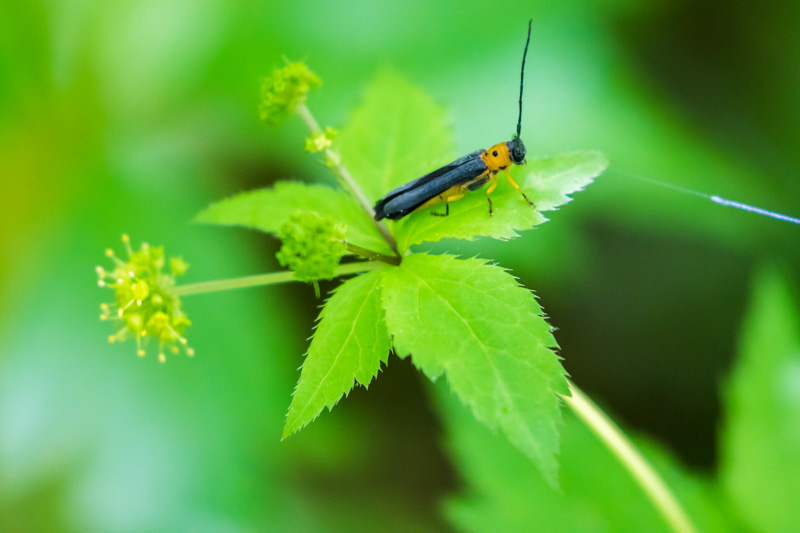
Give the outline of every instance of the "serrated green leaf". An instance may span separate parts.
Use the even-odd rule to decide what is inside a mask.
[[[445,110],[423,91],[396,73],[386,70],[378,74],[368,87],[364,103],[356,110],[347,126],[340,131],[337,141],[344,166],[348,169],[369,199],[374,202],[381,198],[392,189],[419,177],[453,160],[452,134],[447,126]]]
[[[444,418],[449,448],[465,488],[444,502],[445,513],[456,530],[468,532],[522,531],[595,532],[651,532],[670,531],[668,526],[642,489],[605,445],[572,412],[566,411],[561,431],[560,475],[561,493],[555,491],[543,481],[530,461],[504,439],[477,423],[467,410],[457,402],[446,388],[437,385],[436,396]],[[691,474],[664,450],[652,443],[637,439],[638,447],[658,471],[700,531],[737,531],[736,526],[726,514],[724,499],[707,479]]]
[[[414,363],[433,380],[445,372],[452,389],[473,411],[477,419],[492,428],[500,427],[511,442],[533,460],[549,483],[557,484],[558,427],[561,415],[557,393],[564,394],[568,391],[563,369],[554,351],[557,345],[532,293],[521,287],[511,275],[499,268],[477,259],[461,260],[451,256],[434,256],[415,254],[405,258],[400,267],[385,270],[383,296],[387,327],[399,357],[411,355]]]
[[[310,211],[329,217],[347,226],[347,238],[350,242],[377,252],[391,254],[392,250],[381,236],[366,212],[346,193],[323,186],[284,181],[276,183],[274,187],[245,192],[213,204],[195,217],[194,222],[220,225],[239,226],[277,234],[282,224],[296,211]]]
[[[285,438],[297,431],[315,419],[325,407],[332,409],[342,396],[347,394],[357,382],[366,387],[378,373],[382,362],[386,364],[391,345],[384,321],[384,314],[381,303],[380,288],[383,272],[376,271],[353,278],[340,285],[320,313],[320,321],[308,351],[288,414],[283,436]]]
[[[511,186],[503,174],[498,175],[498,186],[491,196],[494,214],[490,217],[484,188],[468,194],[462,199],[452,203],[448,217],[431,216],[431,212],[444,213],[444,204],[439,204],[413,213],[396,224],[399,250],[403,251],[416,244],[450,238],[469,240],[482,236],[504,239],[516,237],[519,231],[527,230],[547,220],[539,211],[551,210],[571,200],[568,195],[583,189],[608,166],[608,161],[601,152],[576,152],[549,157],[529,158],[526,168],[512,167],[512,176],[536,207],[529,206],[518,191]]]
[[[609,161],[602,152],[594,151],[584,151],[561,154],[556,156],[536,158],[531,160],[528,165],[529,171],[525,179],[525,190],[531,190],[530,197],[535,203],[539,211],[548,211],[554,209],[573,200],[568,195],[581,191],[587,186],[608,167]]]
[[[745,519],[757,531],[800,531],[800,515],[796,506],[800,500],[800,379],[800,313],[797,302],[786,279],[776,270],[761,272],[754,286],[751,303],[744,324],[738,360],[726,392],[726,421],[723,432],[721,479]]]

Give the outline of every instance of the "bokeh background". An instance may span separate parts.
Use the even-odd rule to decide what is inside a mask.
[[[369,390],[360,389],[297,435],[281,443],[281,427],[319,304],[310,287],[301,284],[194,296],[185,300],[196,358],[138,359],[131,345],[108,345],[108,325],[97,320],[99,303],[107,299],[92,270],[124,232],[189,261],[188,282],[277,270],[274,238],[250,231],[192,225],[191,217],[216,199],[284,179],[327,180],[325,168],[303,151],[304,126],[296,119],[271,129],[257,119],[259,80],[286,57],[306,60],[325,82],[308,103],[321,123],[341,127],[360,100],[363,88],[376,70],[389,65],[448,106],[459,151],[466,152],[507,139],[515,128],[518,72],[527,19],[534,18],[524,101],[523,137],[531,155],[590,148],[606,151],[611,169],[546,224],[511,242],[440,243],[434,249],[497,259],[537,292],[555,327],[566,367],[578,384],[618,415],[621,422],[662,442],[697,473],[715,473],[721,384],[731,368],[752,274],[762,262],[780,259],[796,275],[800,261],[796,226],[714,205],[706,200],[638,180],[643,177],[800,216],[800,150],[799,3],[777,0],[757,7],[741,0],[631,2],[627,0],[548,2],[359,2],[176,0],[31,0],[0,3],[0,502],[0,528],[11,531],[449,530],[438,502],[459,488],[460,479],[443,443],[442,423],[421,375],[396,356]]]

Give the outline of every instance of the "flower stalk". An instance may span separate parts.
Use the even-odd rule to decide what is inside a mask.
[[[335,172],[344,186],[348,188],[361,206],[369,216],[375,226],[381,234],[384,239],[395,253],[397,253],[397,245],[396,241],[389,231],[385,224],[374,219],[375,213],[372,205],[347,169],[341,162],[341,156],[337,151],[330,147],[326,147],[323,151],[331,167]],[[307,126],[313,135],[319,132],[323,131],[319,124],[305,104],[299,104],[295,109]]]
[[[293,271],[283,271],[250,276],[175,286],[172,290],[174,295],[183,296],[213,292],[278,284],[299,281]],[[335,277],[350,275],[377,270],[386,267],[382,262],[368,261],[370,262],[357,262],[340,265],[335,270]]]

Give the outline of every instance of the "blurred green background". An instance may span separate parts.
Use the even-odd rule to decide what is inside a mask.
[[[717,206],[703,199],[632,179],[646,177],[800,216],[799,150],[800,41],[796,34],[800,3],[776,0],[758,8],[741,0],[631,2],[627,0],[552,2],[289,2],[33,0],[0,3],[0,474],[0,529],[14,531],[448,530],[439,502],[461,485],[444,443],[444,429],[421,377],[407,362],[394,358],[368,392],[360,388],[298,435],[280,443],[281,427],[319,304],[309,286],[295,285],[187,297],[195,359],[138,359],[131,344],[108,345],[109,325],[97,320],[99,303],[108,299],[92,270],[123,233],[165,247],[191,264],[186,283],[276,270],[274,238],[242,230],[195,226],[188,220],[215,199],[284,179],[325,180],[326,170],[302,150],[305,131],[297,118],[271,130],[256,117],[260,79],[285,57],[306,60],[325,82],[308,103],[321,123],[342,127],[374,71],[388,64],[448,106],[460,153],[508,139],[515,126],[518,71],[528,17],[535,19],[527,69],[522,134],[531,155],[581,149],[603,149],[611,160],[610,170],[542,226],[511,242],[440,243],[435,250],[495,258],[537,292],[555,327],[567,370],[587,392],[613,409],[623,423],[662,442],[698,473],[715,472],[721,383],[731,369],[752,272],[763,261],[780,258],[794,275],[800,265],[796,226]]]

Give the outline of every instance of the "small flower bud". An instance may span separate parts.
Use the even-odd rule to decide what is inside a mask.
[[[182,258],[178,257],[179,258],[171,258],[170,261],[171,271],[173,276],[181,276],[185,274],[188,269],[188,265]]]
[[[305,150],[311,153],[314,153],[322,151],[330,147],[334,138],[338,134],[337,130],[328,126],[324,132],[317,132],[305,140]]]

